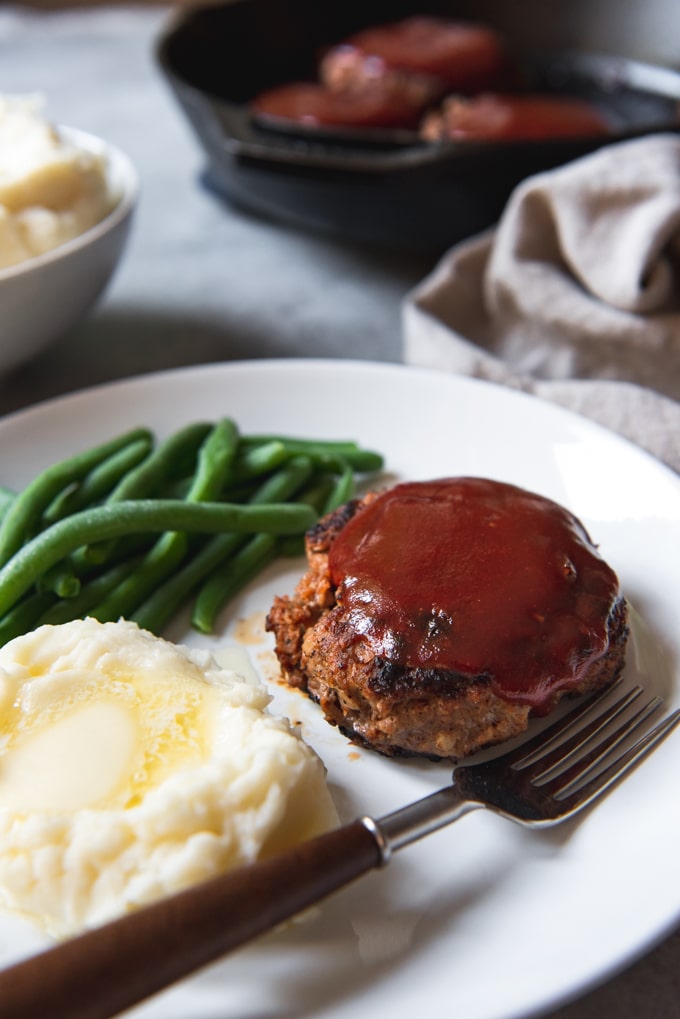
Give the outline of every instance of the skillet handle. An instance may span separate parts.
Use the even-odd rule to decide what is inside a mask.
[[[359,819],[271,859],[223,875],[159,901],[71,939],[0,972],[0,1019],[24,1019],[28,1016],[48,1016],[52,1019],[108,1019],[271,929],[381,864],[382,858],[379,843]]]

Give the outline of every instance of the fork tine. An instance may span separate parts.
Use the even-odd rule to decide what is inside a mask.
[[[593,712],[623,681],[619,678],[616,683],[597,693],[579,705],[551,726],[543,730],[535,737],[521,745],[511,754],[506,757],[507,763],[515,770],[521,770],[542,761],[546,770],[551,767],[583,742],[587,736],[596,733],[642,693],[642,687],[638,685],[622,695],[587,724],[579,727],[579,723],[585,718],[591,718]],[[567,739],[572,730],[576,731]]]
[[[632,730],[632,723],[636,720],[642,721],[662,704],[661,698],[654,697],[634,715],[631,719],[605,738],[595,742],[598,737],[637,700],[643,691],[641,687],[635,687],[580,729],[569,739],[565,740],[551,752],[542,756],[538,762],[542,769],[532,775],[532,782],[537,785],[544,784],[558,773],[565,774],[569,764],[579,755],[574,767],[581,771],[585,766],[589,758],[594,759],[602,749],[611,749]],[[593,747],[588,756],[589,746]]]
[[[644,735],[632,746],[621,754],[607,767],[598,773],[587,783],[570,792],[567,787],[555,793],[555,797],[566,812],[582,807],[601,794],[627,773],[640,759],[648,753],[676,727],[680,721],[680,708],[663,719],[651,730]],[[573,787],[574,779],[568,785]]]
[[[663,703],[660,697],[654,697],[628,718],[601,739],[594,742],[596,735],[628,705],[624,704],[608,719],[569,751],[563,760],[557,762],[538,775],[532,776],[532,783],[541,786],[552,785],[553,795],[557,795],[556,789],[565,794],[575,782],[579,782],[586,776],[610,753],[637,730]],[[561,766],[568,761],[574,761],[567,769]],[[574,760],[577,753],[585,748],[586,752]]]
[[[614,683],[581,701],[566,714],[555,722],[543,729],[535,736],[523,741],[514,751],[510,751],[504,755],[504,761],[511,767],[515,769],[524,767],[543,756],[543,752],[559,742],[584,716],[589,714],[603,700],[622,683],[622,676],[618,676]]]

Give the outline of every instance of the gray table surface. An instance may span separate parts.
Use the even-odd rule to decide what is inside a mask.
[[[126,256],[103,300],[85,322],[32,362],[0,382],[0,415],[46,398],[108,380],[188,364],[246,358],[305,356],[401,361],[400,304],[407,292],[432,268],[432,259],[424,255],[372,251],[292,230],[229,207],[201,184],[203,157],[154,62],[153,44],[170,11],[163,9],[109,8],[48,13],[0,7],[0,93],[43,93],[49,118],[102,135],[123,147],[141,173],[142,194]],[[680,931],[600,988],[551,1014],[551,1019],[672,1019],[680,1016]]]

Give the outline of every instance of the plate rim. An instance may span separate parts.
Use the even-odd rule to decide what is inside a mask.
[[[178,377],[199,376],[203,374],[267,369],[288,371],[331,368],[342,371],[364,370],[400,374],[411,374],[431,379],[439,384],[459,385],[495,393],[503,398],[528,406],[538,402],[546,412],[566,421],[577,422],[616,442],[665,472],[680,485],[680,475],[670,466],[626,436],[578,411],[555,402],[546,396],[492,380],[424,366],[407,364],[403,362],[353,358],[297,357],[242,358],[226,361],[211,361],[165,368],[102,381],[50,396],[0,415],[0,427],[36,413],[43,413],[53,408],[101,393],[150,384],[159,385]]]

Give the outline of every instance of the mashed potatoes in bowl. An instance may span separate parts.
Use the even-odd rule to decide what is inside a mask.
[[[13,369],[62,337],[88,313],[106,289],[120,261],[127,242],[139,191],[139,175],[130,160],[120,149],[97,136],[68,127],[54,127],[41,114],[35,100],[28,97],[0,97],[0,306],[3,312],[0,334],[0,373]]]
[[[107,624],[88,619],[55,626],[44,626],[0,648],[0,905],[33,920],[54,936],[69,935],[199,881],[283,849],[334,826],[338,822],[321,761],[287,721],[266,712],[270,698],[264,687],[220,666],[209,653],[176,646],[125,621]]]
[[[43,254],[79,236],[101,221],[112,209],[117,199],[109,185],[104,154],[80,146],[76,138],[60,131],[40,114],[40,103],[35,98],[0,96],[0,270]]]

